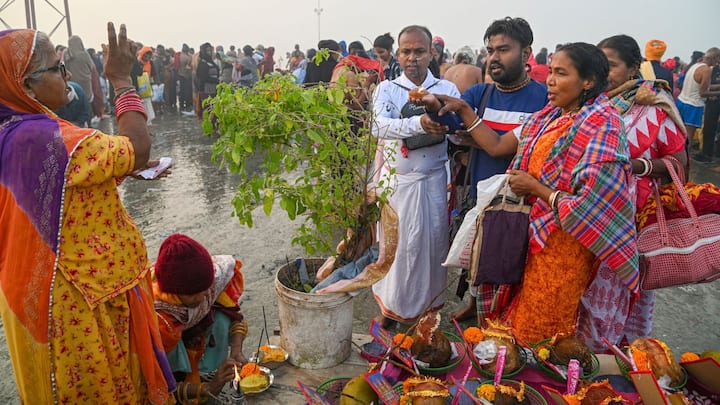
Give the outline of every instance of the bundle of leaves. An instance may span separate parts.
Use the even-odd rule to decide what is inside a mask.
[[[348,108],[347,95],[365,90],[349,88],[343,80],[331,86],[304,87],[294,83],[292,76],[274,74],[267,76],[251,88],[242,88],[227,84],[219,84],[217,95],[207,101],[203,129],[207,135],[217,134],[218,138],[212,147],[213,159],[219,165],[240,176],[240,182],[233,200],[234,214],[242,225],[253,226],[252,210],[261,204],[265,214],[270,215],[276,200],[292,221],[301,214],[304,219],[296,230],[292,243],[303,247],[309,255],[329,253],[334,241],[348,229],[364,230],[379,219],[376,205],[368,203],[368,186],[372,183],[377,142],[370,132],[371,112],[365,110]],[[259,170],[249,170],[248,161],[260,158]],[[376,197],[385,202],[389,188]]]

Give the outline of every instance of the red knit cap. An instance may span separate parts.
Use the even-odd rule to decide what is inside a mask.
[[[183,234],[172,234],[161,245],[155,267],[155,276],[160,290],[167,293],[185,295],[197,294],[210,288],[214,280],[214,267],[210,254],[200,243]]]

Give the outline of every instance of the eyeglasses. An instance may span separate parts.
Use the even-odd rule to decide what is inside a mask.
[[[57,65],[47,68],[37,70],[33,72],[28,76],[32,76],[37,75],[47,72],[54,72],[58,71],[61,73],[62,77],[66,77],[67,73],[66,68],[64,62],[59,62]]]

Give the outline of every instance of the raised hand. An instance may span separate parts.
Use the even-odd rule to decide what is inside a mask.
[[[136,48],[135,43],[127,38],[127,32],[125,24],[121,24],[119,32],[117,36],[113,22],[108,22],[107,28],[108,32],[108,46],[103,48],[105,66],[104,71],[107,78],[118,88],[118,84],[114,81],[125,81],[129,79],[132,67],[135,60]],[[121,85],[127,85],[125,82]]]

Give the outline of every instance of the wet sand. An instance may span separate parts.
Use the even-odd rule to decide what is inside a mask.
[[[232,199],[237,178],[212,163],[210,147],[214,139],[202,134],[197,119],[176,114],[167,114],[154,119],[152,157],[171,156],[176,162],[170,177],[154,181],[142,181],[127,179],[120,187],[122,200],[144,234],[150,259],[154,260],[161,242],[169,235],[176,232],[188,234],[206,246],[211,254],[231,254],[242,261],[246,287],[242,302],[242,309],[249,322],[250,330],[245,346],[245,354],[249,356],[258,344],[263,323],[262,315],[264,307],[270,335],[279,328],[277,307],[274,286],[274,274],[280,265],[304,254],[300,248],[291,246],[293,225],[284,212],[276,208],[270,217],[266,217],[260,208],[256,210],[255,227],[251,229],[239,225],[236,218],[232,217]],[[720,281],[716,283],[658,290],[655,311],[654,336],[667,342],[677,355],[685,351],[720,350]],[[0,369],[5,371],[0,381],[0,404],[18,404],[18,400],[4,334],[0,334]],[[369,291],[364,291],[354,299],[354,333],[366,333],[370,321],[378,312],[377,306]],[[707,165],[694,164],[692,180],[720,184],[720,175],[710,172]],[[452,330],[447,321],[447,314],[459,305],[454,293],[455,283],[448,288],[449,301],[442,313],[446,330]],[[111,121],[100,123],[105,131],[114,132]],[[457,273],[452,270],[450,278],[454,279]]]

